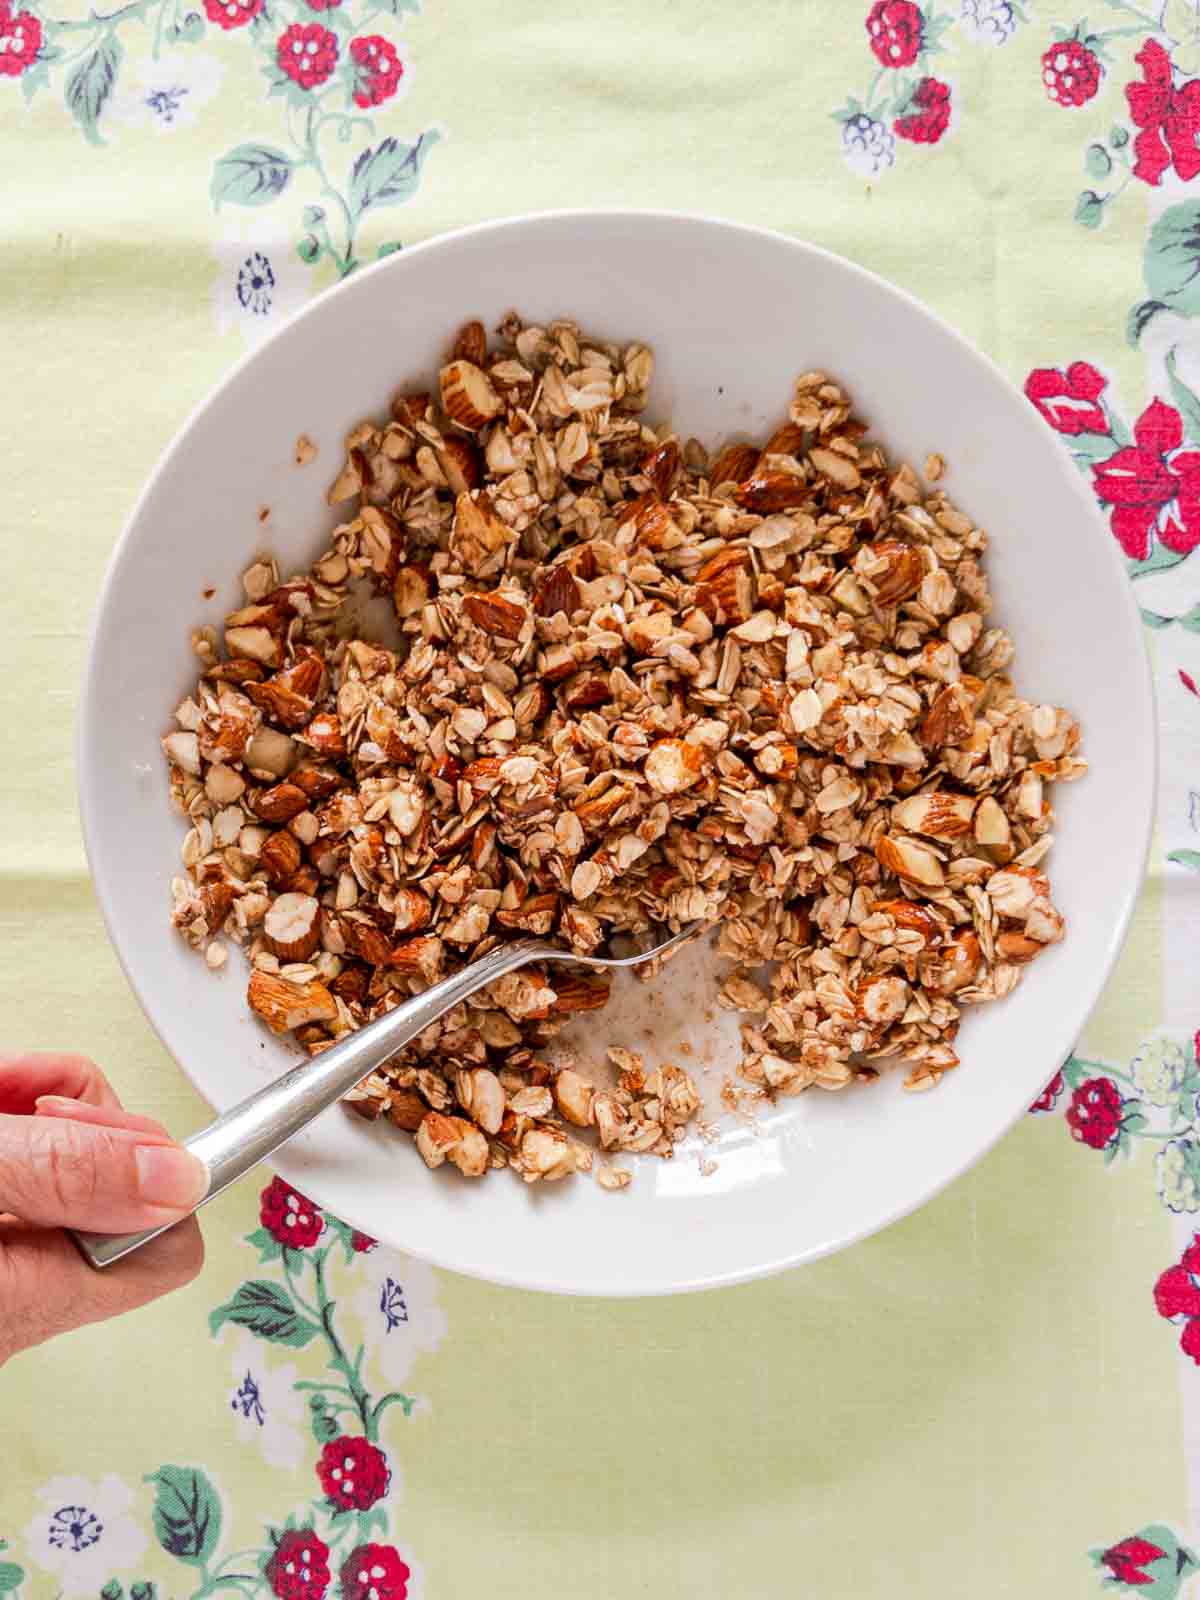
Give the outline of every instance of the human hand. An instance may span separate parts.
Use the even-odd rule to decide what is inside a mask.
[[[99,1272],[88,1266],[62,1230],[63,1226],[99,1232],[131,1232],[178,1219],[200,1201],[209,1182],[203,1163],[176,1144],[158,1122],[125,1111],[100,1070],[86,1058],[70,1055],[0,1055],[0,1360],[76,1326],[120,1315],[194,1279],[203,1263],[203,1246],[195,1218],[188,1218],[111,1269]]]

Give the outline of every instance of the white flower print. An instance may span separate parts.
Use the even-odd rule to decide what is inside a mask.
[[[133,1491],[114,1474],[107,1474],[97,1482],[78,1476],[56,1476],[37,1491],[40,1507],[24,1532],[29,1560],[40,1569],[55,1576],[63,1597],[97,1593],[112,1576],[127,1572],[140,1561],[148,1545],[147,1536],[135,1515],[136,1504]]]
[[[216,57],[197,50],[186,51],[164,51],[157,60],[147,57],[133,63],[119,81],[106,115],[106,121],[132,128],[152,129],[159,133],[169,133],[195,124],[200,110],[219,90],[225,69]]]
[[[284,221],[245,216],[231,208],[222,213],[224,231],[213,247],[218,269],[212,292],[213,311],[218,333],[240,332],[251,343],[274,331],[311,296],[311,274],[296,255]]]
[[[269,1466],[295,1469],[301,1464],[305,1447],[305,1407],[302,1395],[294,1386],[299,1375],[297,1367],[291,1363],[272,1368],[268,1366],[263,1344],[242,1328],[231,1353],[232,1382],[228,1394],[228,1404],[239,1443],[257,1445]]]
[[[368,1352],[389,1385],[400,1387],[407,1381],[418,1358],[437,1349],[446,1332],[446,1316],[438,1301],[436,1276],[432,1268],[381,1245],[360,1257],[362,1284],[354,1296],[353,1306],[364,1327]]]

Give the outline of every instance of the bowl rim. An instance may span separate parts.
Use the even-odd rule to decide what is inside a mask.
[[[139,1006],[164,1049],[204,1101],[211,1105],[206,1089],[174,1051],[115,931],[115,904],[96,826],[98,770],[88,766],[86,742],[97,720],[95,659],[105,616],[132,553],[134,532],[159,481],[179,456],[195,423],[222,403],[227,392],[265,351],[290,335],[298,324],[321,314],[336,297],[354,293],[371,276],[405,271],[409,259],[455,249],[464,240],[567,222],[594,224],[659,224],[734,233],[751,245],[762,241],[784,245],[893,296],[919,318],[931,321],[975,368],[1007,389],[1014,399],[1024,398],[999,365],[934,309],[877,272],[823,246],[776,229],[700,212],[653,208],[579,207],[526,212],[451,229],[380,259],[318,294],[237,359],[189,411],[149,474],[110,553],[89,623],[74,741],[78,801],[85,854],[109,942]],[[503,1287],[596,1298],[649,1298],[726,1287],[765,1278],[841,1251],[912,1215],[970,1171],[1017,1123],[1028,1108],[1023,1100],[980,1142],[925,1188],[878,1216],[846,1228],[825,1240],[745,1267],[648,1286],[609,1281],[582,1288],[540,1277],[534,1262],[528,1270],[504,1271],[441,1261],[436,1252],[405,1242],[404,1253],[444,1270]],[[1142,825],[1137,869],[1117,913],[1087,1002],[1059,1008],[1071,1025],[1055,1027],[1053,1059],[1064,1059],[1104,992],[1124,946],[1145,880],[1155,823],[1160,761],[1156,691],[1147,642],[1130,581],[1114,540],[1105,537],[1103,557],[1122,592],[1135,697],[1141,701],[1147,758],[1133,773]],[[1096,523],[1098,507],[1062,450],[1057,446],[1058,468],[1085,518]],[[341,1203],[337,1215],[369,1232],[374,1222]],[[285,1146],[269,1159],[270,1168],[287,1176],[288,1154]]]

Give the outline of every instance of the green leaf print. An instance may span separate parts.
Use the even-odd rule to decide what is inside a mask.
[[[359,215],[372,207],[395,205],[409,199],[418,187],[424,159],[440,136],[436,130],[428,130],[420,135],[415,144],[409,145],[390,137],[384,139],[378,146],[364,150],[355,161],[349,184],[349,203],[352,210]]]
[[[1169,207],[1151,228],[1143,259],[1144,278],[1151,297],[1164,303],[1172,310],[1189,317],[1200,313],[1200,202],[1188,201]]]
[[[1167,861],[1184,866],[1192,870],[1200,870],[1200,851],[1181,849],[1168,853]]]
[[[1105,198],[1090,189],[1079,193],[1074,212],[1074,221],[1087,228],[1096,230],[1102,223]]]
[[[300,1312],[291,1296],[285,1288],[265,1280],[251,1280],[242,1284],[231,1299],[211,1313],[209,1319],[210,1331],[215,1334],[227,1323],[245,1327],[262,1339],[298,1348],[304,1347],[317,1333],[319,1329]]]
[[[1127,319],[1126,332],[1127,343],[1135,349],[1138,345],[1142,335],[1149,323],[1161,312],[1169,309],[1164,301],[1151,299],[1139,302],[1132,308]]]
[[[291,178],[293,163],[288,155],[272,146],[256,143],[247,143],[235,147],[215,163],[209,191],[216,209],[226,202],[247,206],[259,206],[270,203],[285,190]]]
[[[155,1485],[153,1522],[156,1535],[162,1548],[178,1560],[197,1567],[206,1566],[218,1546],[222,1523],[220,1500],[212,1483],[200,1469],[165,1465],[145,1480]]]
[[[282,1253],[282,1248],[269,1231],[264,1227],[260,1227],[249,1234],[245,1236],[246,1242],[258,1250],[260,1264],[278,1260]]]
[[[1093,143],[1088,148],[1085,155],[1084,168],[1088,176],[1097,179],[1104,179],[1112,170],[1113,164],[1112,159],[1105,147],[1098,143]]]
[[[26,1576],[24,1571],[20,1566],[10,1562],[0,1562],[0,1595],[12,1593],[19,1588]]]
[[[124,1600],[124,1589],[119,1580],[113,1578],[104,1585],[100,1592],[100,1600]]]
[[[113,91],[123,56],[123,48],[114,33],[107,33],[70,74],[65,85],[65,102],[87,139],[94,144],[103,144],[98,127],[99,118]]]

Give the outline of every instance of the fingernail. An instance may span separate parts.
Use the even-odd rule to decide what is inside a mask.
[[[210,1180],[207,1168],[196,1156],[181,1147],[166,1145],[142,1145],[135,1150],[139,1196],[146,1203],[184,1211],[194,1208],[207,1192]]]

